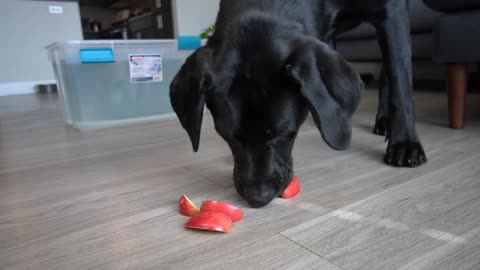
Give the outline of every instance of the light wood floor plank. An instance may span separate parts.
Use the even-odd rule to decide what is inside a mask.
[[[235,192],[232,179],[233,162],[227,146],[214,131],[211,117],[206,113],[199,153],[194,155],[187,137],[176,119],[81,133],[64,126],[57,97],[48,95],[31,95],[0,98],[0,270],[34,269],[263,269],[396,269],[388,266],[410,269],[477,269],[478,265],[480,236],[478,171],[480,147],[480,95],[468,95],[467,128],[463,131],[447,130],[446,98],[443,93],[422,92],[416,93],[418,128],[430,161],[418,169],[401,169],[389,167],[380,162],[386,147],[384,138],[370,134],[377,104],[375,91],[367,91],[353,122],[352,148],[342,152],[333,151],[324,143],[311,119],[302,127],[294,149],[295,172],[300,178],[302,189],[300,195],[290,200],[276,199],[264,209],[251,209]],[[206,199],[223,200],[241,207],[245,212],[245,219],[235,224],[229,234],[215,234],[186,230],[183,226],[187,219],[177,213],[177,200],[184,192],[197,204]]]
[[[282,234],[345,269],[399,269],[411,260],[420,260],[430,252],[445,245],[451,245],[451,252],[461,253],[466,247],[466,241],[473,241],[472,237],[478,237],[478,229],[480,222],[480,178],[479,155],[459,160],[419,178],[391,188],[345,207],[339,208],[319,218],[285,231]],[[456,268],[435,268],[439,269],[459,269],[464,266],[480,263],[480,257],[464,261],[468,256],[457,258]],[[437,264],[434,259],[430,264],[423,261],[424,266],[429,267]],[[421,269],[412,265],[412,269]]]

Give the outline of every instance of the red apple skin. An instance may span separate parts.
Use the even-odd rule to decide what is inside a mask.
[[[226,203],[220,201],[216,201],[210,200],[209,201],[205,201],[202,203],[200,211],[216,211],[221,212],[229,216],[233,222],[236,222],[242,219],[243,214],[242,210],[236,207]]]
[[[288,187],[281,193],[280,197],[284,198],[285,199],[289,199],[295,197],[300,191],[300,184],[297,177],[295,176],[293,176],[292,180]]]
[[[228,233],[232,225],[232,221],[230,217],[225,214],[221,212],[209,211],[201,211],[200,213],[190,218],[188,222],[184,226],[191,229],[195,229],[219,232]]]
[[[182,195],[179,201],[179,205],[178,203],[180,213],[185,216],[192,217],[198,214],[199,212],[198,208],[193,204],[186,195]]]

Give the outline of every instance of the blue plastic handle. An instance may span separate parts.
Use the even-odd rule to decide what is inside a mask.
[[[201,40],[200,36],[179,36],[178,39],[178,50],[193,50],[197,49],[201,47]]]
[[[113,50],[110,48],[87,48],[83,49],[80,49],[80,58],[83,64],[84,63],[109,63],[114,62],[114,57]]]

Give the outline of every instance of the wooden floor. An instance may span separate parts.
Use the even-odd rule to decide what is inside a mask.
[[[232,180],[232,161],[225,143],[213,132],[211,119],[206,118],[199,153],[193,154],[186,135],[175,120],[83,133],[77,132],[64,126],[56,96],[31,95],[0,98],[0,270],[33,269],[229,269],[327,269],[331,270],[376,269],[418,269],[425,270],[454,269],[480,269],[480,95],[469,95],[467,129],[460,131],[447,129],[446,99],[443,93],[421,92],[416,96],[418,128],[429,158],[428,165],[415,169],[390,168],[380,161],[386,146],[383,138],[371,134],[376,107],[376,91],[368,91],[354,121],[354,136],[351,149],[343,152],[335,152],[327,147],[310,121],[304,124],[294,150],[295,170],[302,184],[302,194],[291,200],[275,199],[267,208],[251,210],[235,192]],[[237,222],[229,234],[208,233],[183,229],[187,219],[177,213],[177,201],[182,193],[188,194],[194,202],[210,199],[222,200],[242,207],[245,211],[244,220]]]

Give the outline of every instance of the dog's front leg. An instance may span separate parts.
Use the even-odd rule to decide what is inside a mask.
[[[412,86],[412,71],[409,15],[408,12],[407,1],[397,1],[394,10],[387,11],[390,15],[383,20],[375,23],[380,44],[384,59],[384,66],[387,78],[388,96],[388,110],[387,133],[388,145],[384,160],[387,164],[398,166],[416,167],[427,161],[425,153],[416,131],[415,122],[414,102]]]
[[[387,134],[388,115],[389,111],[389,105],[388,107],[389,99],[389,94],[388,79],[386,75],[385,68],[383,68],[381,72],[380,80],[379,99],[379,103],[373,133],[382,136],[386,136]]]

